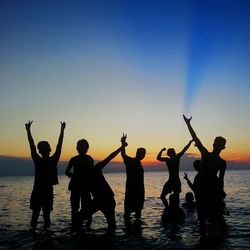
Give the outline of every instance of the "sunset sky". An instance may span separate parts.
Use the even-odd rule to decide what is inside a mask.
[[[189,142],[190,136],[182,118],[182,114],[193,117],[192,124],[204,145],[211,151],[214,137],[220,135],[227,139],[226,149],[221,155],[227,160],[250,162],[250,1],[246,0],[209,1],[169,0],[140,1],[98,0],[67,1],[63,0],[22,0],[1,0],[0,5],[0,110],[1,119],[0,156],[11,156],[30,157],[24,123],[33,119],[32,131],[36,144],[39,140],[48,140],[54,151],[56,145],[60,127],[60,120],[67,123],[61,160],[67,160],[77,153],[75,149],[77,140],[84,138],[88,140],[90,145],[89,154],[95,159],[101,159],[119,147],[122,133],[128,133],[128,142],[127,153],[133,157],[137,147],[144,147],[148,150],[145,162],[155,160],[157,154],[162,147],[174,147],[178,152]],[[198,154],[197,148],[191,146],[188,152],[192,154]]]

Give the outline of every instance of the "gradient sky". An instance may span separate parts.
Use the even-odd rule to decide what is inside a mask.
[[[22,0],[0,0],[0,110],[1,120],[0,155],[28,157],[30,155],[24,125],[29,120],[33,120],[32,131],[35,141],[48,140],[54,150],[62,120],[67,122],[61,160],[67,160],[76,153],[75,147],[78,139],[85,138],[90,142],[89,154],[96,159],[102,159],[120,145],[120,138],[123,132],[128,134],[128,154],[134,156],[137,147],[144,146],[147,150],[147,161],[154,160],[161,147],[174,147],[178,151],[186,145],[190,137],[182,117],[182,113],[193,116],[192,124],[204,145],[211,151],[214,137],[220,135],[227,139],[227,147],[222,155],[227,160],[250,161],[250,4],[249,0],[220,1],[156,0],[152,1],[86,0],[79,1],[51,0]],[[188,153],[197,154],[197,148],[191,147]]]

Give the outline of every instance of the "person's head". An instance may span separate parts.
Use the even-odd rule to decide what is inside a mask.
[[[49,143],[46,141],[40,141],[39,143],[38,141],[37,147],[39,152],[42,156],[43,157],[48,157],[50,155],[51,149]]]
[[[145,157],[146,153],[146,149],[144,148],[138,148],[136,153],[136,157],[134,157],[138,160],[141,160]]]
[[[174,157],[176,154],[175,150],[173,149],[175,148],[169,148],[167,151],[167,155],[170,157]]]
[[[193,166],[195,170],[199,172],[200,171],[201,161],[202,160],[196,160],[193,162]]]
[[[214,150],[219,152],[225,148],[226,140],[226,139],[220,136],[219,136],[215,138],[214,141],[213,145],[214,149]]]
[[[192,192],[187,192],[185,196],[185,200],[188,202],[192,202],[194,200],[194,196]]]
[[[83,139],[82,139],[77,142],[77,146],[76,148],[79,154],[86,154],[89,148],[89,145],[87,140]]]

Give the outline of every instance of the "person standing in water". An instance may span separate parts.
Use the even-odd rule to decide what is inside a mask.
[[[28,140],[30,148],[32,160],[33,160],[35,169],[35,175],[33,189],[31,194],[30,203],[30,209],[32,210],[32,214],[31,225],[32,229],[36,229],[41,208],[43,212],[44,224],[44,228],[46,229],[50,227],[51,222],[50,218],[50,214],[53,209],[53,185],[58,184],[57,169],[57,165],[60,157],[64,134],[64,130],[66,126],[66,122],[61,122],[61,129],[55,153],[50,157],[51,147],[47,141],[40,141],[37,146],[39,154],[37,153],[36,148],[31,132],[31,126],[34,121],[29,121],[25,126],[27,133]]]
[[[71,177],[68,188],[71,192],[70,200],[71,206],[71,211],[72,229],[77,229],[81,228],[81,221],[79,218],[79,213],[84,209],[89,208],[91,201],[91,195],[90,190],[91,180],[90,182],[91,171],[93,170],[94,162],[93,158],[87,154],[89,147],[88,140],[82,139],[77,142],[77,147],[78,155],[71,158],[66,169],[65,173],[70,179]],[[88,225],[90,225],[91,221],[91,215],[87,215]],[[80,205],[81,203],[81,209],[79,212]]]
[[[226,169],[226,161],[220,157],[220,154],[223,149],[225,149],[226,139],[218,135],[214,140],[212,152],[209,152],[203,145],[197,136],[194,130],[191,125],[191,121],[192,117],[188,118],[184,115],[183,116],[184,120],[193,139],[197,147],[201,154],[201,160],[199,174],[199,179],[194,185],[196,199],[197,205],[197,211],[199,216],[200,224],[200,231],[201,237],[205,237],[207,233],[206,227],[206,223],[208,219],[215,223],[219,223],[219,224],[224,232],[226,228],[225,220],[223,216],[223,210],[225,206],[224,200],[225,196],[224,187],[224,177]]]
[[[135,211],[135,216],[137,220],[141,220],[141,214],[144,204],[145,197],[144,182],[144,172],[143,168],[141,164],[141,160],[145,158],[146,152],[146,148],[138,148],[136,152],[136,156],[134,158],[127,156],[125,149],[123,146],[121,153],[124,163],[126,167],[126,176],[127,174],[126,185],[124,205],[124,216],[125,222],[129,221],[131,213]],[[125,144],[127,136],[125,134],[122,139]]]
[[[112,189],[107,181],[104,176],[102,169],[107,166],[109,162],[121,152],[127,145],[123,135],[121,139],[121,146],[114,151],[103,160],[95,164],[91,171],[90,182],[91,180],[90,188],[93,198],[90,206],[87,210],[83,211],[83,218],[85,218],[89,213],[92,214],[96,213],[97,211],[101,211],[104,215],[106,219],[108,226],[108,232],[113,232],[116,226],[115,212],[116,202],[114,196],[115,195]]]
[[[162,157],[163,150],[164,151],[166,151],[166,148],[161,149],[157,156],[157,160],[163,162],[165,162],[169,172],[169,177],[168,181],[164,184],[160,197],[163,203],[166,208],[168,207],[168,202],[166,197],[167,195],[172,193],[173,192],[176,196],[174,197],[178,197],[181,192],[181,182],[179,176],[179,171],[180,159],[188,149],[193,141],[194,140],[190,140],[188,144],[183,148],[181,152],[177,153],[175,152],[174,148],[169,148],[167,151],[167,156],[169,157]]]

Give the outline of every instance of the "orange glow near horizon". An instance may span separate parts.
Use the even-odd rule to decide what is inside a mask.
[[[250,167],[250,113],[247,109],[250,105],[250,54],[250,34],[249,30],[250,16],[250,1],[230,1],[229,5],[221,1],[188,1],[180,7],[180,1],[158,1],[162,3],[133,4],[133,11],[128,11],[132,6],[130,1],[97,1],[78,1],[80,5],[65,1],[53,12],[54,5],[44,3],[38,6],[34,1],[5,1],[1,24],[4,46],[0,46],[0,82],[1,86],[0,99],[1,128],[0,141],[0,155],[12,157],[30,158],[30,150],[25,125],[29,120],[33,121],[31,129],[35,145],[42,140],[48,141],[54,154],[61,126],[60,121],[66,121],[62,151],[60,161],[68,162],[72,156],[77,155],[76,146],[78,140],[84,138],[89,142],[89,155],[96,161],[102,160],[119,147],[122,134],[126,132],[128,145],[126,152],[128,156],[135,157],[136,149],[145,146],[147,153],[141,165],[149,166],[162,164],[155,159],[162,148],[173,148],[179,153],[191,138],[183,116],[192,117],[191,125],[204,146],[211,152],[214,138],[220,135],[227,139],[226,146],[220,156],[228,162],[232,161]],[[183,164],[187,157],[201,157],[193,142],[183,158]],[[122,162],[121,156],[117,155],[113,160]],[[106,2],[100,5],[95,2]]]
[[[162,142],[164,142],[164,138],[160,138],[161,141],[159,143],[159,138],[156,138],[152,146],[148,144],[148,141],[144,141],[142,140],[140,145],[138,145],[137,141],[138,139],[131,136],[129,139],[129,145],[126,150],[126,154],[134,158],[137,146],[144,145],[146,145],[147,153],[145,158],[142,162],[143,165],[159,165],[159,163],[156,159],[158,153],[161,148],[165,146]],[[1,156],[14,157],[21,158],[30,159],[30,152],[29,147],[25,133],[24,132],[22,138],[19,138],[13,142],[12,139],[5,145],[1,147]],[[221,153],[221,157],[227,161],[245,164],[250,164],[250,155],[248,151],[249,146],[247,141],[245,144],[241,143],[242,144],[237,143],[229,145]],[[96,143],[97,140],[92,138],[88,141],[94,141],[90,145],[88,153],[90,155],[97,161],[105,159],[110,153],[120,146],[119,138],[110,138],[110,141],[107,142],[107,138],[101,140],[106,143],[106,145]],[[73,139],[66,134],[65,142],[63,144],[62,152],[60,160],[65,162],[69,161],[69,159],[77,154],[75,146],[74,137]],[[182,149],[186,142],[181,141],[176,145],[174,138],[169,137],[168,145],[173,145],[178,152]],[[197,148],[191,146],[187,153],[187,157],[199,158],[200,154]],[[56,131],[54,138],[50,139],[52,151],[51,152],[53,155],[55,148],[55,144],[57,140],[58,131]],[[206,148],[211,152],[212,145],[211,141],[204,141],[204,145],[211,145]],[[120,154],[113,159],[114,162],[123,162]],[[34,138],[37,142],[37,137],[34,131]],[[162,156],[166,156],[166,152],[164,152]],[[66,133],[70,133],[67,130]]]
[[[222,157],[224,159],[228,162],[233,162],[237,163],[250,164],[250,156],[246,154],[241,154],[243,155],[232,153],[227,153],[225,152]],[[164,164],[156,160],[156,154],[154,157],[151,153],[150,155],[145,157],[142,161],[142,165],[145,166],[150,166],[160,165]],[[1,154],[0,157],[4,157],[17,158],[27,160],[31,159],[30,153],[28,153],[24,155],[22,154],[14,154],[16,155],[10,154]],[[67,163],[71,157],[77,155],[77,154],[76,150],[75,152],[71,152],[65,153],[61,155],[60,162]],[[95,159],[93,160],[99,161],[104,159],[107,157],[109,153],[105,154],[106,153],[100,153],[95,155],[89,154]],[[112,161],[112,162],[117,163],[123,163],[122,158],[120,154],[119,153]],[[187,153],[187,157],[198,158],[200,157],[200,153]],[[129,155],[132,157],[135,155]]]

